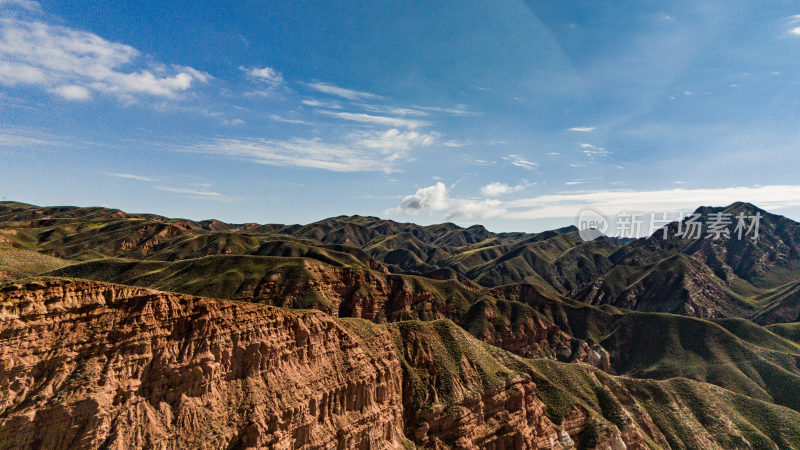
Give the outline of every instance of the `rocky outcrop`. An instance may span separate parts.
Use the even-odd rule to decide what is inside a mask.
[[[407,435],[424,448],[508,449],[531,448],[572,448],[569,436],[563,433],[546,417],[544,404],[536,397],[536,386],[527,374],[514,371],[497,364],[480,343],[448,320],[432,322],[409,322],[390,327],[404,367],[404,403],[406,411],[405,431]]]
[[[0,445],[5,448],[128,448],[133,447],[188,448],[395,448],[406,442],[402,430],[402,371],[388,335],[375,337],[368,348],[333,319],[318,311],[292,312],[278,308],[214,300],[93,282],[51,279],[23,283],[6,283],[0,289]]]

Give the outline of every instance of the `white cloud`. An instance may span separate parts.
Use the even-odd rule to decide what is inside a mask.
[[[537,162],[530,161],[519,155],[515,154],[510,154],[503,157],[504,160],[510,161],[512,165],[523,168],[527,170],[534,170],[540,166]]]
[[[794,15],[790,17],[789,16],[788,24],[790,25],[794,25],[800,23],[800,14],[798,15]],[[788,32],[788,34],[794,35],[796,36],[800,36],[800,27],[792,27]]]
[[[91,98],[91,93],[85,87],[73,85],[64,85],[53,89],[52,91],[67,100],[87,100]]]
[[[570,181],[563,183],[566,185],[576,185],[585,184],[588,182],[584,181]]]
[[[607,190],[570,192],[522,199],[502,203],[502,207],[512,210],[502,217],[510,219],[527,219],[575,217],[581,208],[590,206],[606,214],[614,215],[622,211],[648,211],[652,212],[671,211],[683,211],[688,213],[700,206],[726,206],[737,201],[749,202],[766,209],[776,209],[800,205],[800,185],[775,185],[769,186],[692,189],[683,189],[679,188],[649,191],[611,191]]]
[[[150,182],[154,181],[151,178],[143,176],[133,174],[123,173],[108,173],[105,175],[107,175],[120,178],[128,179],[145,182]]]
[[[228,126],[237,126],[244,125],[245,121],[241,119],[237,118],[233,118],[235,119],[222,119],[222,124]]]
[[[413,108],[420,110],[443,113],[455,116],[475,116],[481,113],[470,111],[467,107],[467,105],[461,104],[453,108],[440,107],[422,106],[413,106]]]
[[[602,147],[598,147],[588,143],[581,143],[579,147],[584,148],[583,153],[592,158],[596,156],[606,156],[610,153]]]
[[[32,147],[56,145],[58,144],[57,142],[37,136],[33,136],[24,132],[19,134],[6,132],[0,132],[0,147],[13,148],[28,148]]]
[[[413,215],[422,212],[443,212],[445,217],[485,218],[496,217],[512,220],[525,220],[567,218],[575,218],[583,208],[590,207],[610,216],[625,212],[682,212],[685,216],[700,206],[726,206],[737,201],[749,202],[766,209],[777,209],[800,206],[800,185],[781,185],[723,188],[689,189],[678,188],[652,191],[617,190],[575,191],[511,200],[462,198],[451,197],[448,189],[444,183],[438,181],[435,185],[419,189],[413,194],[405,197],[397,208],[385,211],[389,214]]]
[[[586,133],[594,131],[597,128],[592,126],[593,127],[573,127],[568,129],[568,131],[578,132],[582,132]]]
[[[269,67],[257,68],[247,68],[240,66],[239,69],[246,72],[249,77],[266,83],[272,87],[276,87],[282,84],[284,80],[282,74],[274,69]]]
[[[477,200],[467,199],[455,199],[452,206],[445,215],[445,218],[449,219],[453,218],[482,219],[500,216],[507,211],[501,207],[502,203],[498,200],[492,199]]]
[[[108,41],[94,34],[65,27],[4,17],[0,22],[0,84],[7,86],[25,85],[40,87],[72,100],[87,99],[91,91],[117,96],[125,101],[132,102],[140,95],[173,98],[192,87],[197,82],[206,83],[211,76],[190,67],[174,66],[168,67],[158,64],[151,64],[146,68],[135,71],[124,71],[123,67],[130,66],[141,56],[139,51],[128,45]]]
[[[352,145],[337,144],[325,142],[319,139],[304,139],[296,138],[285,141],[253,138],[251,139],[216,139],[209,142],[178,148],[181,151],[217,155],[229,158],[255,162],[268,165],[319,169],[340,172],[375,171],[392,171],[393,155],[379,155],[372,149],[358,148]]]
[[[268,117],[272,120],[279,122],[295,124],[310,125],[312,125],[312,123],[304,120],[296,119],[285,118],[281,116],[274,114],[273,114]]]
[[[334,109],[341,109],[341,105],[337,103],[333,102],[324,102],[314,99],[305,99],[301,101],[305,105],[313,107],[325,108]]]
[[[398,211],[404,214],[413,214],[423,210],[434,211],[446,210],[449,206],[449,198],[446,185],[440,181],[432,186],[418,189],[414,194],[405,197],[398,208]]]
[[[403,132],[395,128],[385,131],[364,131],[354,133],[350,136],[356,144],[362,147],[386,150],[405,150],[409,149],[413,146],[429,146],[435,143],[438,137],[438,133],[421,133],[414,131]]]
[[[38,1],[28,0],[0,0],[0,7],[5,8],[10,8],[17,7],[30,12],[37,12],[41,11],[41,6]]]
[[[377,99],[380,96],[370,93],[343,88],[327,83],[323,83],[306,83],[307,86],[319,92],[336,96],[351,100]]]
[[[444,142],[441,144],[447,147],[456,148],[466,145],[465,143],[452,140],[448,140]]]
[[[480,190],[483,196],[488,197],[496,197],[508,194],[519,191],[525,188],[528,184],[524,182],[519,184],[515,186],[511,186],[507,184],[500,182],[494,182],[487,185],[483,186]]]
[[[494,217],[502,214],[506,211],[500,207],[501,202],[494,199],[482,199],[484,200],[454,198],[450,197],[446,185],[441,181],[431,186],[418,189],[414,194],[406,196],[396,209],[386,211],[390,214],[413,215],[426,211],[431,212],[445,211],[445,218],[449,219],[458,217],[469,218],[485,218]]]
[[[156,186],[156,189],[167,192],[182,194],[193,198],[204,199],[217,200],[221,200],[226,199],[224,195],[220,193],[211,191],[188,188],[179,188],[164,186]]]
[[[371,124],[388,126],[393,127],[402,127],[411,129],[429,125],[429,123],[424,121],[400,118],[383,116],[379,116],[361,113],[338,112],[328,111],[319,111],[324,114],[345,120]]]
[[[389,106],[373,105],[360,103],[356,105],[369,111],[400,116],[429,116],[428,112],[418,109],[395,106]]]

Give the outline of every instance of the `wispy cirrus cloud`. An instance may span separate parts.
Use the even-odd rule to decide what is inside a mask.
[[[25,148],[41,146],[47,146],[58,145],[59,143],[47,137],[37,136],[32,134],[15,132],[13,130],[9,132],[0,132],[0,147],[13,148]]]
[[[189,188],[179,188],[159,185],[154,188],[162,191],[180,194],[195,198],[204,199],[211,199],[220,200],[226,198],[222,193],[217,192],[205,190]]]
[[[592,158],[600,156],[603,157],[608,156],[610,152],[603,148],[604,147],[599,147],[589,143],[581,143],[580,146],[583,150],[583,153],[589,157]]]
[[[394,128],[384,131],[363,131],[354,133],[350,136],[356,144],[366,148],[400,150],[407,150],[413,147],[420,147],[429,146],[435,143],[439,137],[439,133],[422,133],[414,131],[408,131],[404,132]]]
[[[411,150],[432,145],[438,142],[439,135],[435,133],[424,133],[394,129],[387,130],[362,130],[353,132],[345,136],[342,142],[327,142],[321,139],[294,138],[287,140],[278,140],[258,138],[232,139],[216,139],[188,146],[176,147],[177,151],[205,154],[275,166],[318,169],[336,172],[351,172],[376,171],[393,172],[397,162],[408,158]]]
[[[594,131],[597,127],[589,126],[584,126],[582,127],[572,127],[567,130],[569,131],[587,133]]]
[[[304,99],[300,102],[304,105],[316,108],[339,109],[343,107],[337,102],[326,102],[315,99]]]
[[[191,198],[203,200],[211,200],[223,202],[229,202],[235,198],[218,192],[209,190],[212,186],[212,183],[190,183],[183,186],[178,186],[165,180],[161,180],[146,176],[135,174],[119,172],[101,172],[105,175],[117,178],[137,181],[150,184],[155,189],[160,191],[172,193]]]
[[[286,118],[272,113],[269,117],[270,119],[278,122],[294,124],[303,125],[313,125],[311,122],[299,119]]]
[[[794,15],[789,18],[788,23],[791,27],[788,32],[789,34],[793,35],[800,36],[800,26],[796,26],[800,23],[800,14],[796,15]]]
[[[520,155],[516,154],[509,154],[509,155],[502,157],[502,159],[508,161],[513,165],[528,170],[534,170],[538,168],[539,164],[535,162],[528,160],[524,157]]]
[[[385,116],[380,116],[363,113],[342,112],[330,111],[320,111],[320,113],[348,121],[358,122],[368,124],[395,127],[401,127],[413,129],[430,125],[429,122],[419,120]]]
[[[133,180],[137,181],[148,182],[152,182],[153,180],[152,178],[144,176],[134,174],[124,173],[105,173],[106,175],[114,177]]]
[[[336,96],[350,100],[356,100],[377,99],[382,97],[375,94],[366,92],[343,88],[329,83],[321,82],[317,82],[315,83],[305,83],[305,85],[314,90],[322,93]]]
[[[106,40],[95,34],[66,27],[10,17],[2,17],[0,21],[0,85],[11,86],[31,86],[40,88],[68,100],[88,100],[95,94],[115,96],[127,102],[134,102],[141,96],[174,98],[198,83],[205,83],[212,79],[210,75],[190,67],[176,65],[168,66],[156,63],[147,63],[137,71],[124,69],[142,59],[141,53],[131,46]]]
[[[325,142],[320,139],[310,139],[296,138],[288,140],[275,140],[256,138],[248,139],[215,139],[207,142],[181,148],[180,151],[206,154],[276,166],[319,169],[338,172],[379,171],[391,171],[391,162],[372,151],[354,148],[352,146]]]

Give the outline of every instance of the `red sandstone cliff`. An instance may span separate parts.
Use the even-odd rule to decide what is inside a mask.
[[[306,445],[315,448],[396,448],[406,441],[402,432],[401,368],[388,338],[379,336],[368,350],[335,321],[321,312],[293,312],[284,309],[205,299],[93,282],[52,280],[3,287],[0,299],[0,447],[89,448],[104,447],[207,448],[292,448]]]

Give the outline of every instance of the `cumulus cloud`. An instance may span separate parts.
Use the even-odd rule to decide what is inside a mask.
[[[386,212],[404,215],[414,215],[423,212],[435,212],[444,211],[446,219],[457,218],[485,218],[494,217],[502,214],[506,211],[500,206],[500,201],[493,199],[474,199],[454,198],[450,197],[447,186],[441,181],[433,185],[419,189],[413,194],[406,196],[397,208]]]
[[[210,79],[210,75],[189,67],[152,64],[139,70],[126,69],[142,56],[139,51],[128,45],[108,41],[94,34],[66,27],[12,18],[1,18],[0,23],[0,85],[11,86],[36,86],[52,92],[68,100],[86,100],[95,92],[116,96],[131,103],[140,95],[168,98],[173,98],[198,82],[205,83]]]
[[[413,214],[423,210],[434,211],[440,211],[449,208],[449,199],[446,186],[443,182],[438,182],[432,186],[418,189],[414,194],[406,196],[402,201],[398,209],[401,213],[408,214]]]

